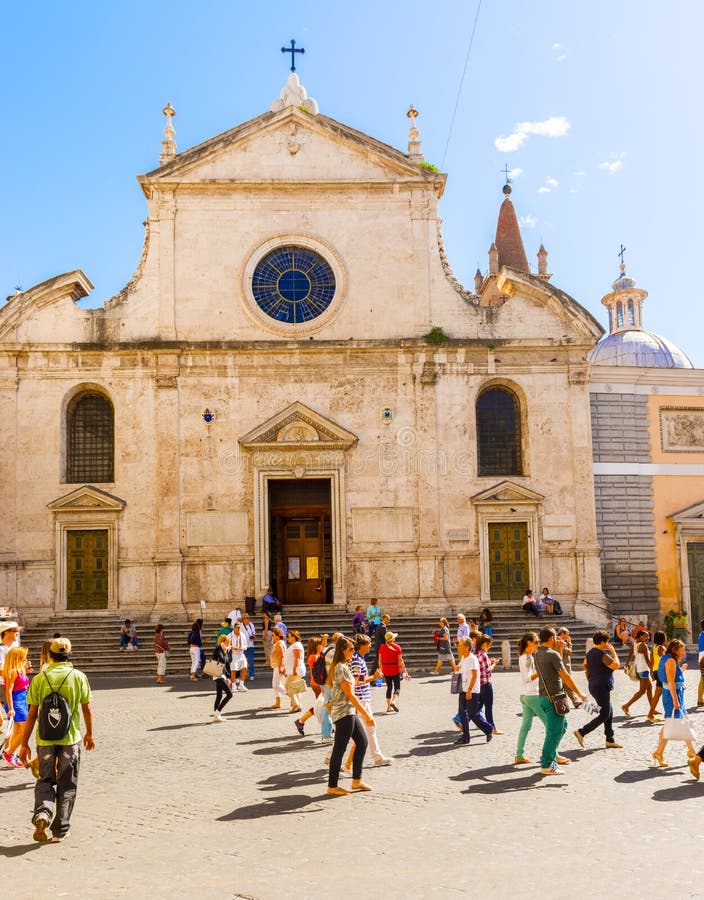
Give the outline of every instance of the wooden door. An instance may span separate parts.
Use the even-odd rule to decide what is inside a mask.
[[[511,522],[509,523],[492,523],[488,525],[489,533],[489,543],[490,595],[492,601],[521,600],[526,590],[529,586],[528,541],[527,522]]]
[[[312,604],[325,602],[325,565],[322,517],[299,517],[286,519],[282,521],[283,542],[283,551],[279,576],[279,590],[282,601],[288,603]],[[285,588],[281,592],[281,584]]]
[[[108,609],[108,530],[78,530],[67,532],[67,609]]]
[[[700,622],[704,619],[704,542],[687,542],[687,554],[690,591],[690,610],[689,625],[693,635],[698,635]]]

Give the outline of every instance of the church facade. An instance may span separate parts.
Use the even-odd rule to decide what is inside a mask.
[[[424,164],[412,108],[408,152],[401,152],[323,115],[293,74],[269,111],[187,151],[177,153],[169,105],[159,168],[139,178],[148,209],[144,250],[135,275],[123,290],[94,310],[75,305],[93,286],[81,270],[65,273],[10,297],[0,311],[0,406],[5,424],[0,443],[0,596],[32,620],[71,610],[103,610],[143,618],[194,615],[203,600],[220,611],[271,586],[286,605],[327,603],[349,608],[376,595],[384,607],[401,612],[519,605],[526,589],[548,586],[567,608],[595,622],[604,608],[594,495],[588,355],[603,333],[597,321],[570,296],[551,284],[543,247],[531,274],[507,185],[486,273],[478,272],[472,291],[456,282],[444,253],[437,206],[447,177]]]

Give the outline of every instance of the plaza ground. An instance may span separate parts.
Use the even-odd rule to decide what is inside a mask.
[[[372,692],[382,748],[395,764],[364,773],[374,792],[335,799],[326,796],[325,749],[312,719],[303,739],[295,732],[292,715],[265,709],[272,697],[264,674],[247,694],[235,694],[220,725],[209,724],[213,692],[211,681],[189,682],[183,674],[170,675],[164,688],[141,678],[94,679],[95,752],[84,753],[70,839],[59,845],[40,845],[31,840],[32,777],[24,771],[0,769],[0,837],[4,896],[19,900],[46,896],[82,898],[297,898],[362,894],[366,898],[470,896],[490,891],[495,898],[534,897],[584,898],[598,893],[626,898],[686,898],[702,896],[704,829],[704,783],[695,783],[688,771],[684,744],[671,744],[666,754],[673,767],[660,771],[650,764],[658,730],[644,720],[645,703],[633,705],[638,717],[625,721],[619,708],[634,688],[623,672],[616,673],[616,737],[625,749],[605,751],[602,730],[588,736],[582,752],[571,734],[587,717],[573,711],[561,751],[573,761],[563,777],[543,778],[536,766],[513,766],[519,723],[518,674],[496,672],[496,725],[506,732],[488,744],[475,730],[470,747],[456,747],[448,678],[417,678],[403,685],[399,714],[383,715],[383,691]],[[537,722],[529,736],[525,753],[537,761],[544,729]],[[689,708],[696,698],[696,671],[687,672]],[[704,710],[691,712],[699,739],[704,739]]]

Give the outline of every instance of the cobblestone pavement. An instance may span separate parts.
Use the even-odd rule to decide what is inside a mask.
[[[573,761],[563,777],[541,778],[537,766],[513,766],[519,720],[518,674],[495,673],[496,725],[506,732],[488,744],[476,731],[469,747],[456,747],[449,678],[417,678],[403,686],[399,713],[376,717],[382,747],[395,764],[366,772],[374,793],[327,798],[324,752],[316,726],[303,739],[295,732],[292,715],[265,709],[272,697],[264,676],[247,693],[235,694],[222,724],[208,724],[212,705],[212,681],[189,682],[182,676],[170,676],[164,688],[142,679],[94,680],[95,752],[84,753],[70,839],[56,846],[33,843],[30,824],[33,778],[23,771],[0,768],[2,895],[18,900],[43,896],[91,898],[131,897],[182,898],[304,898],[357,893],[369,898],[470,896],[490,890],[496,898],[544,896],[553,886],[556,898],[581,898],[598,893],[623,898],[682,898],[702,896],[704,829],[704,784],[690,778],[684,744],[671,744],[666,754],[673,767],[661,771],[650,765],[658,729],[644,721],[645,705],[633,706],[638,718],[624,720],[619,707],[632,691],[632,683],[619,671],[615,696],[617,736],[624,750],[604,750],[602,730],[586,737],[587,750],[580,750],[572,733],[587,717],[573,711],[561,750]],[[544,730],[538,722],[529,736],[526,753],[537,760]],[[704,710],[691,715],[699,737],[704,739]],[[696,698],[695,672],[688,672],[688,702]],[[373,690],[374,711],[385,708],[381,690]]]

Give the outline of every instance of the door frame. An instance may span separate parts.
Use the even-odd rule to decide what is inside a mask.
[[[331,454],[319,465],[301,472],[282,467],[261,468],[257,463],[265,461],[254,458],[255,474],[254,482],[255,574],[255,587],[256,595],[264,594],[269,586],[269,567],[271,544],[270,523],[269,480],[287,480],[330,479],[331,552],[333,595],[333,605],[346,605],[346,587],[344,509],[344,456],[340,452],[338,465],[332,465]]]
[[[698,623],[694,623],[692,617],[690,580],[689,575],[688,543],[704,543],[704,502],[700,502],[668,517],[675,523],[675,550],[677,557],[678,597],[681,608],[687,613],[688,629],[688,635],[691,640],[698,629]]]
[[[124,501],[92,486],[84,485],[47,505],[54,515],[55,545],[55,612],[91,612],[67,610],[68,531],[93,530],[105,530],[108,534],[108,568],[107,573],[108,601],[107,610],[118,610],[118,526],[120,513],[126,505]],[[104,609],[95,612],[105,613]]]
[[[526,545],[528,577],[527,584],[523,586],[521,596],[525,595],[525,588],[531,586],[530,557],[529,537],[530,529],[530,523],[524,518],[520,519],[513,519],[509,521],[491,521],[486,523],[487,551],[486,559],[489,575],[489,591],[491,596],[491,589],[492,585],[491,576],[492,567],[490,530],[499,525],[507,527],[508,529],[520,525],[525,525],[526,529]],[[513,600],[496,600],[490,596],[492,605],[513,602]],[[508,569],[511,567],[510,561],[507,561]],[[508,585],[512,584],[509,580]]]
[[[331,518],[331,512],[330,505],[323,506],[317,505],[310,507],[292,505],[287,507],[275,507],[270,511],[275,517],[279,517],[283,523],[294,522],[298,521],[302,523],[313,520],[319,522],[321,531],[319,537],[320,545],[322,552],[319,557],[319,568],[322,564],[322,577],[319,572],[318,582],[323,584],[322,594],[325,599],[318,601],[311,601],[319,605],[327,605],[327,595],[325,571],[325,563],[327,558],[325,554],[325,517]],[[277,587],[277,594],[282,603],[296,605],[310,605],[303,601],[291,601],[286,597],[281,595],[280,583]],[[303,572],[305,555],[301,557],[301,572]],[[288,554],[285,554],[284,568],[287,567]],[[286,509],[286,516],[281,516],[281,509]],[[284,548],[286,545],[286,538],[284,538]],[[307,580],[301,577],[301,581]]]
[[[479,544],[480,578],[480,603],[487,606],[491,603],[489,528],[493,524],[520,522],[527,524],[528,559],[527,558],[529,583],[535,589],[535,581],[540,571],[539,540],[539,520],[544,496],[513,482],[504,481],[485,490],[471,498],[476,513]]]

